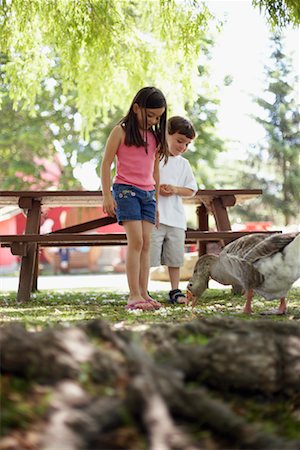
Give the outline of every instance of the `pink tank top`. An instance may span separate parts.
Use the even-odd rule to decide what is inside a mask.
[[[123,143],[120,146],[117,151],[117,166],[116,164],[117,173],[113,183],[132,185],[146,191],[153,190],[155,187],[155,182],[153,176],[154,164],[156,156],[156,150],[157,146],[155,138],[152,133],[147,131],[148,152],[147,154],[144,147],[138,147],[134,145],[128,146]]]

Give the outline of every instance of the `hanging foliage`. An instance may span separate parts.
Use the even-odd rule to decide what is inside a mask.
[[[300,24],[300,4],[299,0],[253,0],[252,3],[254,7],[258,7],[260,11],[264,13],[267,20],[269,24],[273,27],[283,28],[289,25],[296,26]]]
[[[72,91],[76,92],[77,107],[84,119],[84,130],[90,130],[96,117],[104,116],[111,106],[117,104],[123,109],[127,109],[136,91],[145,85],[156,85],[182,105],[184,98],[194,99],[192,86],[197,74],[197,63],[202,44],[205,40],[204,34],[210,14],[205,5],[199,2],[167,0],[143,0],[143,2],[132,0],[5,0],[0,2],[1,50],[9,58],[5,68],[5,82],[10,84],[10,94],[15,109],[30,109],[33,115],[35,101],[42,88],[42,81],[48,78],[54,65],[60,76],[64,93]]]

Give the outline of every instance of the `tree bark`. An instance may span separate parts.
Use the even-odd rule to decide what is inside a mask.
[[[112,448],[120,449],[149,448],[155,450],[190,450],[206,448],[257,449],[299,449],[300,439],[288,438],[282,433],[267,432],[259,421],[249,421],[245,412],[245,400],[258,397],[266,404],[274,402],[279,397],[289,404],[290,409],[297,408],[295,400],[300,394],[300,329],[297,323],[253,322],[244,322],[232,319],[202,319],[184,324],[154,326],[145,332],[115,331],[107,324],[101,321],[86,322],[70,328],[59,327],[35,333],[29,332],[19,325],[11,325],[1,328],[1,370],[4,377],[18,377],[28,381],[29,386],[34,390],[37,385],[46,384],[52,392],[39,438],[39,448],[43,450],[68,450]],[[5,443],[6,435],[0,447],[5,450]]]

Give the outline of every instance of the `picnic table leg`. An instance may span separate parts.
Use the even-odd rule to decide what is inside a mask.
[[[28,246],[27,256],[22,256],[17,297],[17,302],[25,302],[29,300],[32,289],[36,258],[37,258],[37,247],[38,247],[36,243],[29,243]],[[41,207],[41,202],[37,200],[31,200],[31,204],[28,205],[27,221],[26,222],[25,234],[38,234],[39,230]],[[22,207],[21,203],[19,207]]]
[[[38,283],[39,265],[39,259],[40,253],[39,251],[40,247],[41,246],[37,245],[36,252],[36,258],[34,270],[33,280],[32,284],[32,288],[31,292],[35,292],[38,291]],[[38,231],[40,230],[41,220],[41,214],[39,214],[39,218]]]
[[[226,206],[224,206],[224,204],[220,198],[215,198],[212,202],[212,210],[215,220],[218,232],[219,231],[229,231],[231,230],[231,226]],[[221,243],[222,247],[226,245],[226,244],[231,241],[226,240],[222,240]]]
[[[35,292],[38,290],[37,285],[38,280],[39,262],[39,245],[37,245],[36,252],[36,257],[34,269],[33,280],[32,284],[32,288],[31,292]]]
[[[198,229],[202,231],[208,231],[209,227],[209,217],[208,212],[204,204],[201,204],[201,205],[197,207],[196,214],[197,212],[198,225]],[[207,253],[207,244],[204,240],[203,242],[200,241],[198,245],[198,254],[199,256],[203,255]]]
[[[227,209],[224,205],[220,198],[216,198],[212,200],[212,210],[215,220],[218,232],[219,231],[229,231],[231,230],[231,226],[230,221],[228,215]]]

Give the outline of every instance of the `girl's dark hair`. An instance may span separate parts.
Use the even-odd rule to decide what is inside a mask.
[[[190,121],[180,116],[174,116],[170,118],[169,118],[167,123],[168,127],[168,134],[172,135],[176,133],[182,134],[183,135],[190,139],[194,139],[196,135],[195,129]]]
[[[146,108],[155,109],[164,107],[165,110],[161,117],[159,122],[152,128],[150,130],[154,135],[156,142],[159,147],[160,159],[164,158],[167,159],[168,155],[168,148],[166,138],[167,107],[167,102],[162,92],[158,89],[154,87],[145,87],[138,91],[133,100],[127,114],[119,123],[124,127],[125,135],[125,144],[129,146],[134,144],[138,147],[144,147],[147,154],[147,133],[145,133],[145,140],[140,132],[135,112],[133,110],[133,105],[137,104],[142,108]]]

